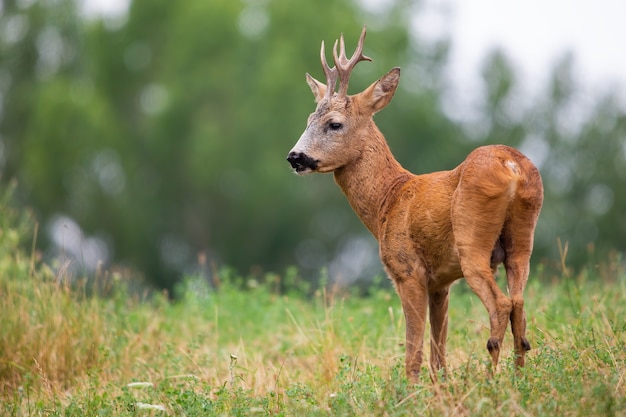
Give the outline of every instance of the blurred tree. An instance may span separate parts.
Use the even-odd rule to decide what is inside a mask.
[[[531,112],[528,119],[534,121],[534,138],[542,138],[545,142],[545,161],[543,173],[550,204],[545,210],[543,224],[546,229],[541,240],[553,239],[545,255],[556,257],[555,235],[569,243],[569,261],[574,267],[606,258],[608,253],[615,250],[626,253],[626,242],[621,238],[626,230],[626,197],[618,191],[626,188],[626,115],[620,104],[619,89],[614,89],[592,95],[584,93],[573,77],[573,57],[566,55],[554,68],[544,103]]]
[[[34,206],[49,229],[48,239],[72,252],[84,269],[94,268],[94,256],[119,264],[128,264],[144,272],[148,280],[161,287],[171,287],[178,276],[208,261],[234,266],[241,271],[280,270],[296,262],[307,276],[326,266],[336,276],[371,276],[378,264],[375,245],[328,176],[294,177],[284,158],[304,128],[306,117],[315,107],[303,73],[322,78],[319,62],[320,40],[329,45],[342,31],[349,48],[353,46],[364,21],[368,27],[367,53],[375,62],[359,65],[351,83],[351,92],[358,92],[394,66],[402,66],[402,84],[391,106],[375,118],[399,160],[416,173],[452,168],[477,144],[499,142],[521,147],[539,157],[546,184],[546,202],[538,239],[538,256],[547,256],[557,234],[582,251],[590,240],[600,248],[624,248],[620,238],[626,201],[616,190],[624,184],[624,117],[613,94],[599,99],[582,117],[571,112],[577,97],[567,60],[558,66],[545,96],[527,108],[519,104],[519,84],[505,55],[496,51],[486,60],[483,73],[485,86],[479,130],[450,120],[443,110],[448,42],[430,42],[410,34],[414,2],[397,0],[372,9],[351,0],[298,3],[282,0],[232,2],[227,0],[173,2],[164,0],[135,0],[123,20],[86,19],[72,0],[52,2],[0,1],[0,159],[4,179],[18,177],[23,201]],[[85,232],[76,238],[69,223],[58,229],[59,219],[73,219]],[[94,245],[95,254],[84,249]]]

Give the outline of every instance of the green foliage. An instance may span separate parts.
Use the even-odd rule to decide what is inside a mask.
[[[8,184],[0,186],[0,258],[10,260],[12,255],[21,254],[20,250],[20,246],[24,246],[29,243],[35,225],[33,216],[31,212],[22,210],[15,205],[14,200],[16,185],[15,180]]]

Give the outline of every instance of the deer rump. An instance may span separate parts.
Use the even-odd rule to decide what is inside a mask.
[[[379,238],[381,257],[384,265],[403,266],[406,275],[411,276],[417,266],[423,267],[429,278],[428,288],[434,290],[444,287],[463,276],[460,253],[473,255],[472,263],[480,263],[482,268],[489,267],[493,274],[499,264],[505,263],[508,252],[514,252],[515,226],[525,217],[530,224],[534,216],[537,186],[532,180],[537,170],[525,156],[513,148],[502,145],[489,145],[474,150],[463,163],[453,170],[420,175],[409,178],[388,197],[381,216]]]

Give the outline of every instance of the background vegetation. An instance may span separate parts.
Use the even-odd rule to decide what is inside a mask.
[[[232,2],[228,0],[132,1],[127,16],[105,19],[86,18],[74,0],[43,2],[4,0],[0,2],[0,164],[3,182],[18,179],[18,197],[35,210],[41,225],[37,241],[47,260],[58,256],[71,274],[93,273],[103,266],[131,267],[142,271],[149,282],[170,290],[184,273],[201,273],[208,277],[222,265],[230,265],[243,274],[261,276],[264,271],[281,271],[296,264],[304,276],[313,276],[326,267],[332,280],[347,282],[361,276],[371,277],[377,270],[376,247],[328,176],[300,178],[291,175],[284,156],[299,136],[314,105],[303,75],[307,71],[319,77],[319,41],[332,42],[342,31],[352,46],[364,22],[369,27],[366,51],[375,61],[358,67],[350,89],[359,91],[393,66],[403,67],[401,87],[392,105],[376,118],[399,160],[416,173],[452,168],[475,146],[498,142],[522,148],[539,164],[546,186],[546,199],[538,230],[535,259],[558,260],[556,238],[569,243],[570,263],[577,267],[594,263],[612,249],[624,253],[626,222],[626,182],[626,118],[619,104],[619,92],[612,90],[585,97],[573,77],[572,58],[564,55],[541,95],[528,98],[506,56],[497,50],[484,61],[484,86],[474,109],[446,110],[445,99],[450,90],[445,70],[449,43],[423,40],[411,30],[412,17],[419,12],[419,2],[396,0],[375,14],[354,1],[297,2],[278,0]]]

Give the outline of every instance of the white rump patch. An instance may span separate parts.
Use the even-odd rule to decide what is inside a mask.
[[[511,160],[507,160],[505,163],[507,167],[512,170],[515,174],[520,175],[520,171],[518,166],[515,162]]]
[[[506,160],[505,164],[515,175],[519,177],[521,174],[518,164],[511,160]],[[509,185],[508,193],[511,197],[515,194],[517,187],[517,179],[512,179]]]

